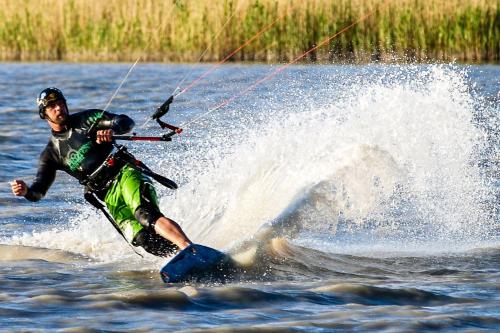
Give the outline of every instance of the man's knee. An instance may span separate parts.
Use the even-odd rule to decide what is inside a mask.
[[[155,224],[158,219],[165,216],[162,213],[157,210],[150,207],[146,207],[141,205],[137,209],[134,214],[135,217],[140,224],[147,228],[154,229]]]
[[[145,182],[142,183],[140,188],[141,198],[141,202],[139,206],[134,213],[135,218],[139,221],[140,224],[147,228],[154,229],[155,223],[159,218],[164,216],[159,210],[156,204],[156,200],[152,198],[154,190],[151,184]]]

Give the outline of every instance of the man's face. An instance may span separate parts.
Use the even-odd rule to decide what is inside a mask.
[[[45,115],[48,120],[56,124],[63,125],[66,123],[68,116],[68,111],[66,105],[66,103],[62,100],[58,100],[56,101],[48,104],[45,108]]]

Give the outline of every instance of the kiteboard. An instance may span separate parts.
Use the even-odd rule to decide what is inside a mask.
[[[229,255],[209,247],[197,244],[192,244],[181,251],[164,266],[160,271],[160,276],[165,283],[175,283],[193,281],[204,281],[223,280],[231,275],[235,268],[235,264]]]

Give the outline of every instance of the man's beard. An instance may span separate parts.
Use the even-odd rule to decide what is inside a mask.
[[[55,124],[61,125],[65,125],[66,124],[68,119],[68,115],[66,114],[61,114],[60,116],[53,118],[52,118],[48,116],[47,115],[47,119],[51,122]]]

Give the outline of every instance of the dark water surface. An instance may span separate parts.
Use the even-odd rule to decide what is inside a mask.
[[[192,123],[188,123],[275,70],[276,66],[226,65],[175,100],[168,118],[171,123],[184,125],[185,131],[170,143],[135,143],[127,146],[151,168],[175,180],[181,187],[175,192],[157,186],[162,211],[180,223],[193,241],[225,250],[233,255],[245,272],[224,283],[213,281],[175,285],[163,285],[157,273],[166,260],[143,253],[144,259],[134,254],[102,216],[84,202],[79,182],[60,172],[44,200],[34,204],[12,196],[8,182],[16,178],[31,181],[36,171],[37,159],[49,137],[48,125],[37,117],[35,97],[46,86],[57,86],[65,92],[70,111],[104,107],[129,68],[130,64],[0,64],[0,69],[0,331],[5,332],[261,332],[333,332],[496,331],[500,329],[499,155],[500,66],[421,65],[417,66],[299,66],[290,68],[246,95]],[[210,66],[139,64],[109,107],[111,112],[124,113],[135,119],[137,134],[162,134],[153,121],[141,127],[149,115],[168,97],[182,77],[191,72],[182,88]]]

